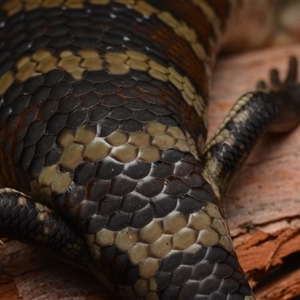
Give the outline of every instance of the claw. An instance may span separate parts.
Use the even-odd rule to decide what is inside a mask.
[[[292,84],[296,83],[298,75],[298,63],[297,59],[293,56],[292,56],[289,61],[289,65],[288,72],[285,82],[285,84]]]
[[[277,69],[272,69],[270,72],[270,82],[272,87],[273,85],[273,90],[276,87],[278,89],[280,85],[279,73]]]
[[[259,91],[263,91],[267,89],[267,85],[266,85],[265,81],[261,80],[257,82],[256,89]]]

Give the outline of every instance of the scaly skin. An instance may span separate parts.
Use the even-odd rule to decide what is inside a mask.
[[[258,138],[275,119],[279,127],[288,120],[287,131],[298,122],[297,118],[290,121],[289,112],[298,110],[297,95],[293,91],[296,81],[295,62],[291,64],[290,71],[286,84],[276,83],[280,91],[248,93],[238,101],[216,135],[205,149],[208,87],[212,64],[220,44],[220,38],[232,16],[247,6],[243,1],[187,1],[183,4],[175,1],[97,1],[25,2],[7,0],[0,7],[3,22],[0,29],[0,164],[1,168],[0,213],[0,235],[13,237],[25,242],[37,245],[67,260],[89,269],[112,290],[125,299],[205,299],[250,300],[254,298],[235,254],[225,218],[223,202],[227,187],[235,171],[245,160]]]

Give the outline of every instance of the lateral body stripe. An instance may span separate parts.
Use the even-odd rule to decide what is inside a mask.
[[[95,5],[107,5],[112,2],[116,2],[130,7],[144,16],[150,17],[154,15],[174,31],[176,35],[188,43],[198,59],[203,62],[205,71],[207,76],[211,77],[210,63],[209,56],[199,39],[195,30],[187,25],[183,20],[177,20],[169,11],[160,11],[150,4],[143,0],[90,0],[86,2]],[[80,9],[84,8],[85,2],[84,0],[61,0],[53,2],[46,0],[42,0],[35,2],[28,0],[17,0],[15,1],[10,1],[6,2],[2,5],[2,9],[6,12],[8,16],[12,16],[22,10],[29,11],[33,10],[39,7],[51,8],[63,6],[72,9]],[[207,14],[206,15],[209,21],[213,18]],[[205,13],[209,12],[209,8],[206,8]]]
[[[0,97],[5,93],[15,80],[19,82],[24,82],[32,77],[47,73],[54,69],[61,69],[67,71],[74,79],[81,80],[84,71],[95,71],[106,70],[113,75],[122,75],[126,74],[132,70],[142,71],[146,72],[154,78],[166,82],[171,82],[182,96],[188,105],[193,107],[199,116],[203,116],[205,112],[205,104],[201,96],[197,93],[195,88],[187,76],[180,75],[172,66],[166,67],[153,60],[143,53],[132,50],[128,50],[123,53],[109,52],[102,55],[95,49],[81,49],[77,55],[69,50],[61,52],[59,56],[53,56],[49,51],[41,49],[37,51],[31,56],[23,57],[16,62],[13,70],[6,72],[0,79]]]

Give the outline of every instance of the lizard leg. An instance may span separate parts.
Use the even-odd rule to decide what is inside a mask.
[[[262,134],[267,130],[271,132],[286,132],[291,130],[298,125],[300,118],[300,86],[297,82],[297,59],[291,58],[289,64],[289,69],[285,81],[280,81],[277,70],[270,71],[270,84],[269,88],[263,81],[259,82],[257,92],[251,92],[244,95],[237,101],[213,137],[204,150],[201,158],[204,163],[204,171],[211,179],[214,185],[219,187],[219,191],[222,197],[224,195],[232,178],[236,171],[241,167]]]

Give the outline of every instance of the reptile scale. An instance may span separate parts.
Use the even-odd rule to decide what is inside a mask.
[[[296,126],[300,115],[296,59],[291,59],[289,71],[285,81],[279,81],[277,73],[272,72],[270,88],[261,83],[259,91],[246,94],[240,98],[210,142],[205,147],[208,89],[212,66],[224,36],[230,30],[232,18],[247,10],[250,2],[239,0],[220,1],[198,0],[149,1],[141,0],[35,0],[1,0],[0,6],[0,236],[14,238],[40,247],[60,258],[89,270],[110,289],[124,299],[144,299],[251,300],[255,299],[236,257],[226,222],[223,201],[230,181],[235,172],[243,163],[258,139],[271,123],[286,132]],[[262,0],[250,5],[263,5]]]

